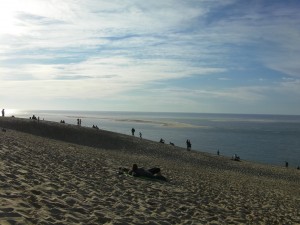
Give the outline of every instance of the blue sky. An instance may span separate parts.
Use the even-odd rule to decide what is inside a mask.
[[[30,109],[95,110],[182,112],[242,113],[300,114],[300,2],[296,0],[173,0],[155,1],[133,0],[21,0],[0,0],[0,108]]]

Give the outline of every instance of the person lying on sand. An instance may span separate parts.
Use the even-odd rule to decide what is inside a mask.
[[[119,174],[122,173],[127,173],[135,177],[144,177],[156,179],[167,181],[167,180],[163,175],[162,177],[160,168],[155,167],[147,170],[143,168],[138,168],[137,164],[133,164],[132,168],[133,169],[129,170],[125,168],[119,168]]]

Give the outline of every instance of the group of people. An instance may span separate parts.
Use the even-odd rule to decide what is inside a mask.
[[[92,128],[97,129],[99,129],[97,125],[93,125]]]
[[[40,120],[38,116],[37,118],[34,114],[33,116],[28,119],[37,120],[39,121]]]
[[[77,125],[80,126],[81,126],[81,119],[79,117],[77,120]]]
[[[235,153],[232,157],[232,160],[236,161],[240,161],[240,157],[236,154]]]
[[[131,130],[132,136],[135,136],[135,128],[132,128]],[[143,133],[139,132],[139,137],[142,138],[142,134]]]

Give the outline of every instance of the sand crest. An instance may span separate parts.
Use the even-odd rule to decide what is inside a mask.
[[[300,224],[300,171],[296,170],[247,162],[236,162],[226,158],[198,152],[189,152],[179,148],[133,137],[100,130],[99,132],[92,129],[43,121],[38,124],[33,121],[8,118],[0,118],[0,127],[6,128],[7,132],[0,132],[0,224]],[[117,173],[119,167],[129,167],[134,163],[149,168],[155,166],[160,167],[168,182],[137,178]]]

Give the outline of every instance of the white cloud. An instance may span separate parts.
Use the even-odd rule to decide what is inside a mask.
[[[0,85],[1,89],[5,89],[4,95],[12,95],[29,98],[30,96],[47,97],[57,97],[70,98],[74,97],[83,98],[99,98],[107,96],[117,95],[123,92],[143,87],[144,84],[171,79],[176,79],[197,74],[199,76],[222,71],[224,69],[216,68],[207,68],[191,67],[187,69],[187,66],[179,62],[168,60],[163,61],[159,60],[146,61],[121,57],[115,57],[113,58],[91,58],[83,62],[75,64],[58,64],[52,65],[26,64],[17,70],[15,69],[6,69],[1,71],[3,80]],[[18,75],[21,68],[22,74]],[[18,92],[13,91],[17,88]]]
[[[72,0],[59,1],[55,0],[0,1],[0,86],[6,96],[16,96],[16,98],[29,98],[33,96],[44,98],[101,98],[107,96],[119,98],[123,94],[148,87],[154,99],[159,92],[153,84],[163,84],[169,88],[163,90],[165,99],[159,99],[173,109],[170,103],[184,101],[188,106],[204,98],[238,101],[260,102],[266,100],[268,91],[289,92],[288,87],[296,91],[297,83],[284,83],[279,87],[272,83],[264,87],[255,84],[239,86],[230,75],[230,70],[241,68],[248,72],[247,66],[252,63],[259,67],[266,67],[288,76],[298,77],[300,69],[297,59],[300,55],[299,40],[299,17],[295,8],[274,4],[270,7],[263,7],[259,1],[249,7],[240,1],[196,0],[187,1],[181,0],[149,1],[131,0],[88,0],[84,1]],[[199,88],[185,92],[185,87],[179,88],[172,85],[173,80],[218,73],[219,80],[226,80],[223,85],[231,84],[231,86],[215,87],[199,83]],[[151,95],[139,97],[152,99]],[[260,78],[264,79],[263,72]]]

